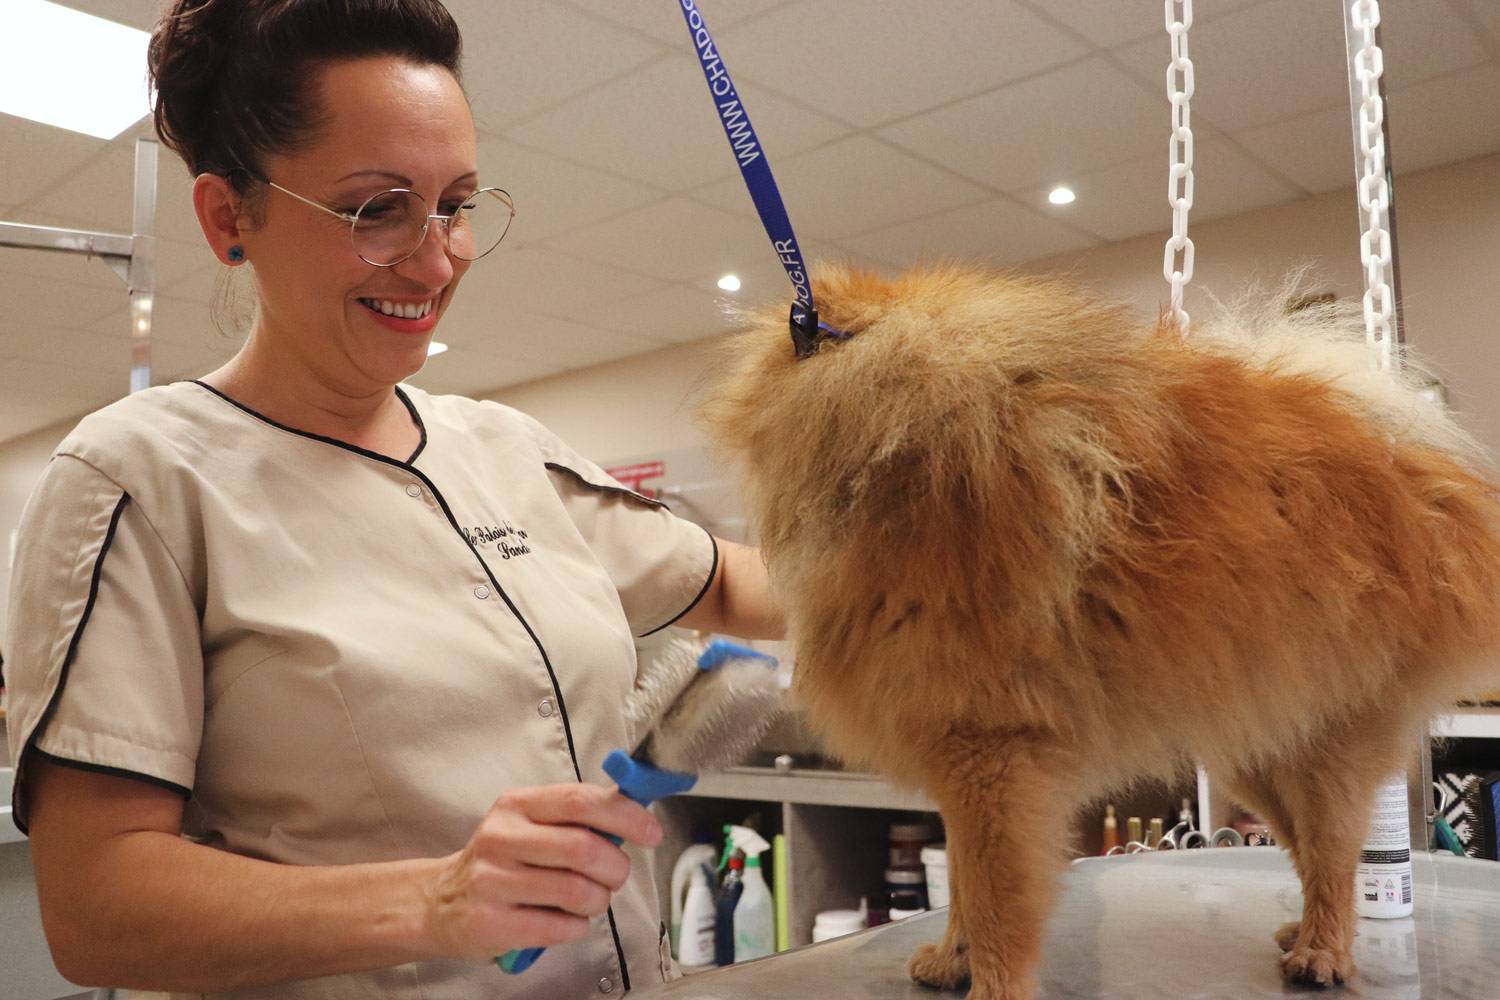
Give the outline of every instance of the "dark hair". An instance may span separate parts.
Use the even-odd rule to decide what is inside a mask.
[[[459,78],[461,39],[457,25],[439,0],[172,0],[151,36],[148,59],[151,80],[158,93],[153,119],[161,141],[180,155],[194,175],[207,172],[229,176],[239,190],[263,176],[265,155],[293,152],[312,140],[324,119],[311,84],[318,67],[331,61],[380,55],[403,57],[418,64],[443,66]]]

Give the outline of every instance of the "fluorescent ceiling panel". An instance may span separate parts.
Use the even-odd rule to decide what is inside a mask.
[[[7,0],[0,8],[0,112],[105,139],[115,138],[150,111],[146,56],[148,33],[43,0]]]

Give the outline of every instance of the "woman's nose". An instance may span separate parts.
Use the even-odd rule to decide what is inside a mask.
[[[395,270],[405,276],[421,282],[425,286],[435,288],[446,286],[453,277],[454,267],[448,253],[448,237],[446,220],[433,218],[422,241],[412,255],[395,266]]]

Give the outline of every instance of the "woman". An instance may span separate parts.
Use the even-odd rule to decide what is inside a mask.
[[[505,233],[509,200],[480,188],[473,123],[458,78],[459,32],[438,0],[177,0],[150,43],[158,132],[195,173],[194,203],[210,248],[228,266],[252,266],[260,311],[239,356],[203,379],[150,389],[89,416],[59,448],[25,515],[11,608],[11,730],[17,821],[30,831],[46,932],[60,971],[76,983],[254,998],[584,996],[662,980],[671,970],[643,851],[662,836],[654,818],[607,787],[598,765],[625,737],[622,709],[636,669],[632,637],[674,624],[775,638],[783,627],[754,550],[723,543],[623,488],[529,419],[504,407],[397,386],[422,367],[431,333],[468,269]],[[528,945],[557,946],[520,979],[500,974],[491,957]],[[624,838],[616,849],[589,828]]]

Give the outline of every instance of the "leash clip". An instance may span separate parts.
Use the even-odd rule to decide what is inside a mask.
[[[816,352],[819,342],[823,337],[816,309],[805,306],[800,302],[794,301],[790,309],[789,322],[790,333],[797,358],[802,359],[810,356]]]

